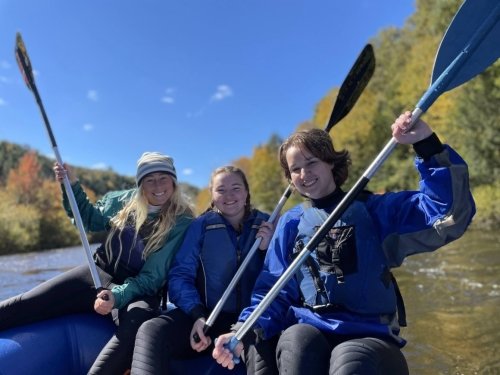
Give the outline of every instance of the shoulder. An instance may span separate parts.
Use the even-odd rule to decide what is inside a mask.
[[[218,213],[214,211],[207,211],[199,216],[194,220],[195,222],[200,224],[205,223],[220,223],[224,221],[221,215]]]
[[[193,215],[186,214],[182,214],[176,217],[176,225],[184,227],[184,226],[188,226],[192,223],[194,219],[192,216]]]
[[[303,213],[306,207],[303,203],[302,203],[295,206],[288,210],[282,215],[282,219],[286,221],[299,218]]]
[[[301,203],[288,210],[282,214],[278,222],[276,230],[277,231],[287,232],[291,230],[296,230],[297,227],[300,220],[303,215],[304,211],[304,207]]]
[[[264,221],[268,220],[270,216],[268,213],[261,211],[257,209],[252,209],[250,216],[253,219],[259,219]]]

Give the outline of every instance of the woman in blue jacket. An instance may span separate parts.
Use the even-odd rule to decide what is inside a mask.
[[[203,214],[192,222],[188,230],[184,241],[175,259],[168,276],[169,300],[177,307],[163,315],[143,323],[138,332],[131,370],[131,374],[168,374],[170,358],[191,358],[205,352],[212,342],[210,336],[215,336],[228,330],[242,309],[249,305],[251,292],[256,278],[262,267],[263,261],[273,230],[273,225],[266,221],[270,216],[251,207],[249,187],[244,173],[238,168],[231,166],[217,168],[212,174],[209,188],[212,200],[211,207]],[[254,255],[207,335],[203,331],[206,319],[219,300],[249,251],[252,247],[257,237],[262,237],[258,252]],[[197,343],[192,337],[196,333],[201,340]]]
[[[467,166],[460,156],[448,146],[443,146],[427,124],[420,119],[410,131],[411,113],[406,111],[392,124],[392,135],[399,143],[412,144],[417,154],[416,166],[421,176],[420,190],[381,194],[365,194],[353,202],[322,241],[256,322],[251,332],[235,347],[235,354],[239,355],[251,340],[270,341],[279,338],[276,348],[276,360],[268,363],[259,373],[306,374],[408,374],[407,363],[400,349],[406,343],[399,335],[397,290],[390,270],[401,265],[405,257],[413,254],[432,251],[460,237],[465,231],[475,212],[475,206],[470,192]],[[292,209],[282,216],[270,245],[263,270],[256,282],[251,306],[243,310],[233,332],[245,321],[291,262],[345,195],[341,188],[348,175],[349,156],[347,151],[335,151],[329,133],[316,129],[293,134],[280,147],[280,162],[286,176],[301,195],[309,201]],[[214,358],[223,366],[233,368],[232,354],[223,346],[235,333],[219,336],[213,352]]]
[[[94,312],[112,317],[117,326],[116,332],[100,353],[88,374],[122,375],[130,366],[137,330],[142,322],[159,314],[160,301],[170,264],[182,241],[187,228],[192,220],[192,211],[179,189],[176,178],[176,171],[171,157],[155,152],[145,152],[138,161],[136,179],[137,187],[129,190],[108,192],[101,200],[92,204],[75,176],[68,167],[56,163],[54,167],[55,176],[60,182],[67,173],[86,231],[108,231],[106,241],[96,251],[94,258],[102,285],[105,289],[97,293],[87,264],[81,265],[41,284],[31,290],[0,303],[0,330],[73,313]],[[67,195],[63,187],[63,203],[68,215],[72,216]]]

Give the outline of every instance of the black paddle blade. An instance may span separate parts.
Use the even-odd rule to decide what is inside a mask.
[[[446,90],[450,90],[471,79],[483,71],[500,57],[500,2],[492,0],[470,0],[464,2],[454,17],[441,42],[434,64],[432,76],[433,84],[437,79],[454,60],[458,56],[463,53],[469,55],[466,64],[462,65],[453,78],[446,86]]]
[[[375,68],[375,57],[373,48],[371,44],[367,44],[362,51],[355,62],[341,86],[328,123],[324,131],[330,132],[331,128],[346,116],[351,110],[357,101],[373,75]]]
[[[18,65],[21,72],[24,80],[30,90],[33,90],[34,84],[34,78],[31,63],[29,58],[27,52],[26,48],[20,33],[18,32],[16,35],[16,39],[15,54]]]

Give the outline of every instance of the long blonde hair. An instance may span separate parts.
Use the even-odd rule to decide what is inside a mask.
[[[148,236],[146,245],[142,255],[144,260],[152,253],[163,247],[168,237],[169,232],[175,224],[178,216],[183,214],[193,217],[193,211],[190,203],[180,190],[174,179],[174,190],[172,195],[162,207],[158,217],[155,221],[150,235]],[[141,184],[136,191],[130,200],[110,221],[111,228],[107,237],[105,244],[106,254],[109,261],[113,258],[113,253],[111,247],[112,240],[114,236],[118,231],[122,231],[127,225],[133,224],[135,229],[134,244],[141,228],[148,218],[148,202]],[[120,245],[119,253],[116,259],[115,266],[116,270],[123,248],[121,236],[118,236]]]

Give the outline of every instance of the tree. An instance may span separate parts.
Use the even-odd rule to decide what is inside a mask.
[[[251,192],[252,202],[254,206],[264,211],[272,212],[279,201],[280,195],[280,191],[285,189],[286,185],[278,159],[278,148],[282,141],[277,135],[272,135],[267,144],[255,148],[252,158],[252,162],[250,172],[248,177],[251,188]]]
[[[41,187],[38,191],[37,198],[37,206],[40,212],[39,223],[40,232],[39,245],[39,249],[41,250],[72,246],[78,244],[80,240],[79,233],[76,227],[71,222],[62,206],[61,190],[58,182],[51,180],[44,180]]]
[[[39,212],[36,207],[32,205],[24,204],[18,202],[18,197],[11,192],[4,189],[0,189],[0,254],[6,254],[24,252],[28,252],[38,250],[39,238]]]
[[[13,194],[17,194],[18,203],[27,204],[32,204],[36,202],[36,194],[41,185],[42,180],[39,175],[40,169],[36,152],[29,151],[20,158],[17,168],[11,170],[9,173],[6,186],[8,191],[12,192]]]

